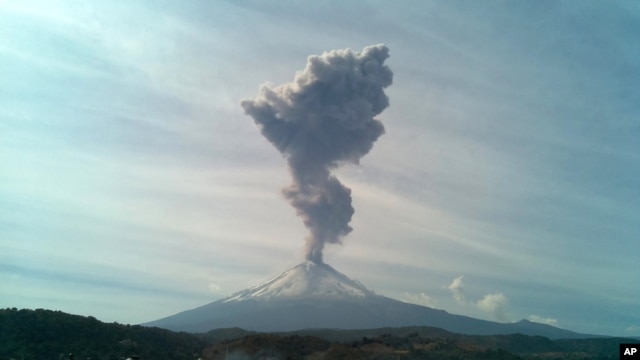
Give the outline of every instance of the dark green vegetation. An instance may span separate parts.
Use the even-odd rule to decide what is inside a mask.
[[[0,310],[0,359],[32,360],[56,359],[67,358],[68,353],[74,353],[74,360],[95,359],[114,359],[127,358],[133,355],[140,355],[144,359],[195,359],[207,344],[204,340],[191,334],[177,333],[162,329],[128,325],[103,323],[94,318],[67,314],[59,311],[41,310],[19,310],[15,309]]]
[[[207,360],[220,359],[393,359],[617,359],[618,344],[622,342],[635,342],[634,339],[610,338],[596,338],[577,340],[551,340],[545,337],[519,335],[471,336],[451,333],[438,328],[422,327],[388,328],[365,330],[307,330],[285,333],[255,333],[236,328],[215,330],[204,334],[177,333],[162,329],[128,325],[102,323],[94,318],[67,314],[59,311],[41,310],[19,310],[15,309],[0,309],[0,360],[66,359],[69,353],[73,353],[76,360],[93,359],[124,359],[136,355],[143,359],[199,359]]]

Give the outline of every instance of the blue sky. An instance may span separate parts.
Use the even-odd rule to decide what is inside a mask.
[[[394,83],[387,90],[391,105],[379,116],[387,130],[359,165],[342,167],[335,173],[352,191],[355,213],[351,223],[354,229],[341,246],[327,246],[325,262],[383,295],[479,318],[501,321],[533,320],[581,332],[620,335],[640,335],[640,244],[640,88],[637,83],[640,66],[640,7],[636,1],[451,1],[355,2],[167,1],[18,1],[0,0],[0,288],[0,307],[50,308],[125,323],[145,322],[213,301],[259,282],[303,261],[305,227],[279,191],[291,182],[284,158],[262,137],[239,103],[255,96],[261,83],[288,83],[305,65],[307,56],[331,50],[385,43],[392,52],[386,64],[394,71]]]

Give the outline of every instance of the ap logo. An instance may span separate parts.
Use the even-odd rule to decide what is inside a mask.
[[[619,357],[621,359],[640,359],[640,344],[620,344],[620,348]]]

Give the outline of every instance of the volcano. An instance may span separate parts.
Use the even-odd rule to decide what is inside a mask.
[[[315,328],[348,329],[364,329],[385,327],[424,326],[438,327],[452,332],[476,335],[513,334],[538,335],[554,338],[579,338],[588,336],[548,325],[529,322],[525,320],[515,323],[497,323],[449,313],[445,311],[403,302],[376,294],[357,281],[353,280],[326,264],[306,261],[262,283],[206,305],[144,324],[176,331],[203,332],[219,328],[239,327],[248,330],[267,332],[279,332]]]

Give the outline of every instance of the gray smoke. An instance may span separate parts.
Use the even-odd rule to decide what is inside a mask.
[[[340,243],[342,237],[353,229],[348,225],[354,212],[352,205],[350,190],[331,174],[331,170],[344,162],[358,163],[360,158],[370,151],[374,143],[384,132],[383,123],[373,118],[390,104],[383,89],[392,84],[393,73],[383,64],[389,55],[389,49],[383,45],[364,47],[362,52],[353,52],[349,49],[326,52],[319,56],[310,56],[303,72],[298,72],[293,82],[277,86],[263,85],[256,99],[242,101],[241,105],[247,114],[252,117],[262,133],[287,159],[293,180],[291,185],[283,189],[283,193],[303,220],[311,235],[307,237],[306,258],[317,263],[322,263],[322,251],[326,243]]]

